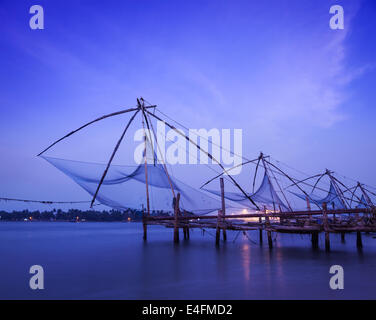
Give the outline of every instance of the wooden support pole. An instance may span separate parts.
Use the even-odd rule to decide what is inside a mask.
[[[314,249],[318,249],[319,247],[319,233],[317,232],[312,232],[311,240],[312,244],[312,248]]]
[[[327,208],[327,203],[324,202],[322,205],[323,207],[323,217],[324,221],[323,222],[325,234],[325,249],[326,251],[330,251],[330,242],[329,227],[328,223]]]
[[[187,226],[186,231],[187,239],[190,239],[190,228],[188,227]],[[185,212],[186,214],[187,216],[187,212]],[[188,220],[188,224],[189,226],[189,222]]]
[[[260,226],[259,233],[259,241],[261,245],[263,242],[263,232],[261,224],[262,224],[262,219],[263,218],[259,217],[259,222]]]
[[[270,225],[270,221],[268,216],[266,216],[265,221],[266,219],[267,235],[269,248],[271,249],[273,248],[272,235],[271,231],[269,229]]]
[[[272,238],[271,231],[267,231],[268,243],[270,249],[274,248],[273,247]]]
[[[223,235],[223,240],[226,241],[227,241],[227,237],[226,228],[224,228],[222,229]]]
[[[329,232],[325,232],[325,247],[326,251],[330,251],[330,239]]]
[[[174,214],[174,243],[179,243],[179,229],[178,225],[179,221],[178,217],[179,215],[179,209],[180,193],[178,193],[175,199]]]
[[[190,235],[189,234],[189,227],[187,226],[188,227],[184,227],[183,230],[184,234],[184,238],[185,240],[189,239]],[[184,210],[184,216],[185,216],[189,215],[186,213],[188,212]]]
[[[360,249],[363,247],[362,240],[361,232],[359,231],[357,231],[357,248]]]
[[[341,243],[345,243],[345,232],[341,232]]]
[[[216,235],[215,242],[216,246],[219,246],[220,238],[220,225],[221,213],[219,212],[221,212],[219,209],[217,218]]]
[[[147,227],[145,213],[144,205],[142,203],[142,210],[143,226],[143,240],[146,241],[147,239]]]
[[[227,239],[226,229],[225,214],[225,202],[224,185],[224,180],[222,176],[220,179],[221,197],[221,206],[222,204],[221,217],[222,217],[221,222],[224,226],[222,230],[223,234],[223,240],[226,241]]]

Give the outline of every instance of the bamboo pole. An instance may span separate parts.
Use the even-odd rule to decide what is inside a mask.
[[[106,115],[105,115],[87,123],[77,129],[72,131],[66,135],[59,139],[54,142],[37,155],[38,156],[40,156],[47,151],[52,147],[61,141],[67,138],[75,133],[92,124],[98,121],[111,117],[129,112],[135,111],[139,110],[139,107],[135,108],[132,108],[116,112]],[[147,108],[154,108],[157,106],[147,106],[149,107],[144,107]]]
[[[91,207],[92,208],[98,193],[103,182],[111,165],[111,164],[116,153],[130,125],[139,111],[139,109],[137,109],[137,110],[130,119],[127,124],[123,132],[114,149],[112,153],[108,163],[104,172],[98,185],[95,193],[91,202],[90,208]]]
[[[148,179],[147,160],[147,138],[145,128],[144,119],[142,116],[142,123],[144,135],[144,159],[145,179],[146,192],[147,212],[147,217],[150,217],[150,210],[149,191]],[[144,240],[148,239],[147,238],[147,226],[145,222],[144,227]],[[144,113],[144,102],[141,106],[139,99],[137,99],[138,104],[143,113]]]
[[[212,154],[207,151],[202,149],[198,144],[193,141],[187,136],[183,133],[176,129],[175,127],[154,114],[149,112],[150,111],[146,111],[147,113],[158,120],[163,122],[164,123],[171,129],[183,137],[192,144],[199,150],[206,154],[209,158],[219,165],[224,172],[228,173],[228,172],[221,163],[217,159],[212,156]],[[259,207],[253,200],[243,189],[232,176],[228,174],[228,176],[232,181],[234,184],[243,194],[258,210],[260,208]]]
[[[163,154],[158,142],[157,136],[156,134],[151,120],[149,114],[148,114],[144,112],[144,115],[148,115],[147,116],[149,119],[150,125],[152,129],[153,135],[154,135],[156,144],[160,154],[162,158],[162,164],[167,177],[169,182],[173,197],[175,197],[175,193],[172,181],[171,180],[170,175],[169,175],[165,161],[164,157],[163,159]]]
[[[258,160],[259,159],[252,159],[254,160],[249,160],[241,163],[226,170],[228,175],[230,171],[242,166],[246,165],[247,164],[252,163]],[[202,185],[200,186],[200,190],[201,189],[208,184],[219,177],[223,176],[226,173],[224,172],[221,173],[215,176],[206,182]]]

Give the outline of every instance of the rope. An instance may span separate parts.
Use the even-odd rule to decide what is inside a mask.
[[[89,203],[92,201],[53,201],[37,200],[19,199],[12,198],[8,198],[0,197],[0,201],[11,201],[20,202],[31,203],[50,204],[72,204],[85,203]],[[97,204],[95,205],[99,205],[101,204]]]

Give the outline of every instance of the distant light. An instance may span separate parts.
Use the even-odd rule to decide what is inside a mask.
[[[242,212],[243,213],[247,213],[248,212],[247,209],[243,209]]]

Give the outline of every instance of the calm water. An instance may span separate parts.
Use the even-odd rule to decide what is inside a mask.
[[[266,243],[261,247],[257,242],[258,236],[257,232],[250,233],[251,241],[241,235],[233,242],[236,233],[229,232],[227,243],[216,249],[212,235],[203,236],[200,230],[193,230],[190,242],[181,241],[180,245],[174,246],[172,242],[172,230],[154,226],[149,228],[149,239],[147,243],[142,242],[142,225],[137,223],[44,223],[2,222],[0,226],[0,299],[7,299],[266,299],[321,299],[376,298],[376,239],[371,235],[363,237],[364,251],[359,253],[355,246],[355,236],[347,235],[346,244],[341,244],[339,236],[332,236],[332,251],[328,254],[323,250],[311,251],[309,237],[296,235],[278,235],[274,249],[270,253]],[[45,290],[29,290],[29,267],[34,264],[43,265],[45,274]],[[345,272],[345,289],[333,291],[329,287],[329,267],[335,264],[343,265]],[[323,247],[322,237],[319,248]]]

